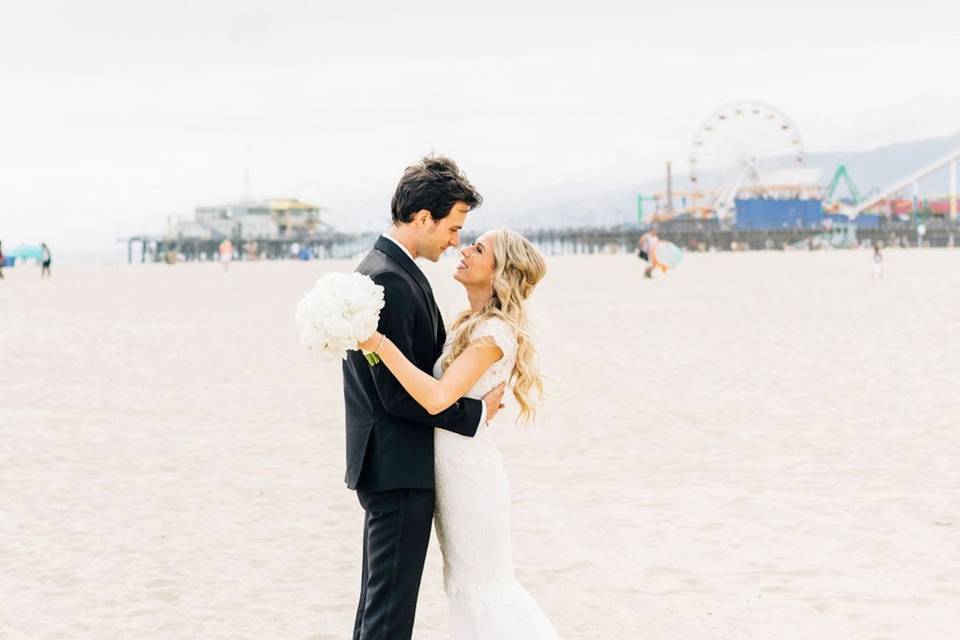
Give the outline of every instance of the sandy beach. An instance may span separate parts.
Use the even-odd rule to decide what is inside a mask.
[[[494,424],[513,487],[514,548],[518,574],[566,639],[907,639],[952,637],[960,626],[960,250],[888,250],[884,280],[871,279],[871,252],[692,254],[669,276],[645,282],[640,261],[632,255],[554,257],[533,303],[548,394],[536,425],[519,429],[512,404]],[[323,271],[352,269],[356,261],[333,261],[214,264],[57,267],[45,283],[34,268],[7,269],[0,289],[0,638],[46,640],[261,638],[328,640],[349,638],[358,591],[362,510],[343,483],[344,431],[339,366],[315,363],[300,349],[293,321],[295,303]],[[447,637],[439,549],[433,541],[425,570],[415,638],[437,640]],[[466,305],[448,259],[424,267],[449,318]]]

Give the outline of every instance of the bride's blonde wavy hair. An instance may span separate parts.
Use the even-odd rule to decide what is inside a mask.
[[[539,398],[544,394],[541,376],[535,364],[536,353],[528,332],[528,321],[525,304],[537,283],[543,278],[546,272],[546,264],[541,254],[526,238],[515,232],[504,229],[490,231],[493,239],[494,273],[492,281],[492,295],[483,308],[476,312],[469,310],[462,313],[454,322],[451,328],[451,351],[441,364],[443,371],[472,343],[471,336],[474,329],[479,323],[488,318],[498,318],[506,322],[512,329],[517,338],[517,348],[515,362],[507,382],[513,389],[513,394],[520,407],[520,419],[526,422],[534,418],[536,412],[532,395],[535,390]]]

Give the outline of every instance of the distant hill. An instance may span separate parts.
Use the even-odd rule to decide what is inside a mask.
[[[508,225],[514,228],[608,226],[635,222],[637,218],[637,195],[663,191],[665,187],[663,177],[633,184],[609,185],[585,183],[573,183],[524,195],[483,213],[491,225]],[[844,164],[863,196],[875,189],[881,189],[917,169],[960,147],[960,133],[952,136],[887,145],[870,151],[808,153],[806,166],[823,168],[823,182],[830,180],[838,164]],[[948,177],[945,169],[920,182],[920,194],[929,196],[942,195],[948,192]],[[679,173],[674,177],[677,188],[686,188],[689,184],[686,173]],[[773,167],[790,162],[774,158],[762,163],[768,167]],[[846,196],[846,187],[841,185],[837,195]]]

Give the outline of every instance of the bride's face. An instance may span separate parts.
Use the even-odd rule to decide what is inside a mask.
[[[493,251],[493,238],[491,234],[482,234],[475,243],[461,250],[461,260],[457,267],[454,278],[466,286],[477,285],[487,287],[491,284],[495,268],[495,263]]]

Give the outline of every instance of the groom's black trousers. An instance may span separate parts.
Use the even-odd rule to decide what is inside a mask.
[[[363,560],[361,589],[353,636],[354,640],[408,640],[412,634],[419,588],[432,525],[435,502],[434,490],[408,489],[368,492],[357,488],[358,500],[365,511],[363,539]]]

